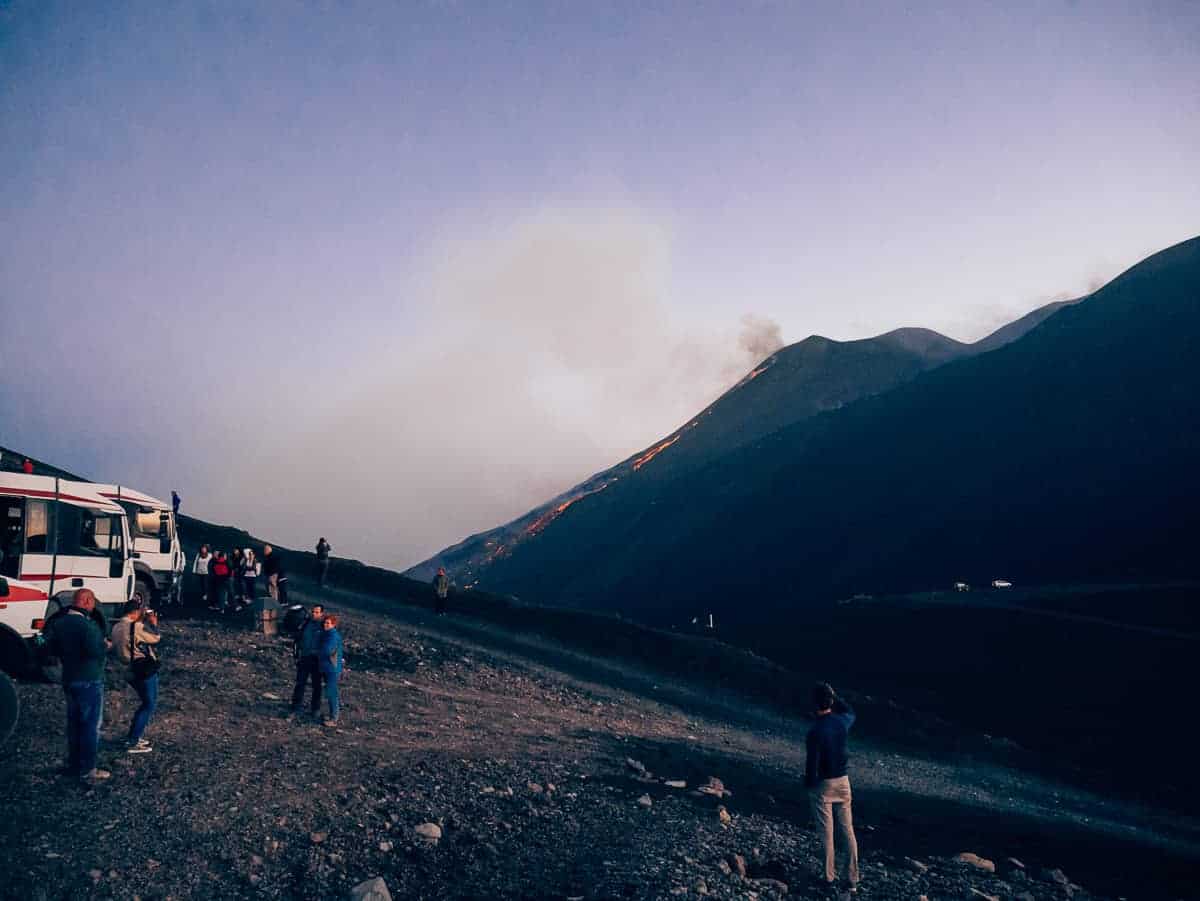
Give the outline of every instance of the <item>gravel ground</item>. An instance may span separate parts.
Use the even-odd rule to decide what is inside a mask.
[[[253,636],[243,623],[199,619],[167,620],[159,713],[148,733],[153,754],[125,756],[120,740],[137,700],[114,679],[107,694],[101,764],[113,770],[113,780],[87,792],[64,784],[54,772],[63,754],[63,701],[55,686],[23,683],[19,733],[3,752],[6,777],[0,784],[0,897],[17,899],[140,898],[343,898],[361,880],[382,876],[395,898],[731,898],[818,897],[815,843],[796,776],[803,764],[802,723],[754,716],[743,708],[724,720],[713,713],[714,700],[631,673],[618,687],[596,680],[602,661],[580,676],[578,655],[562,652],[560,669],[548,664],[544,642],[534,662],[520,653],[521,638],[407,608],[390,617],[346,608],[341,628],[348,642],[340,728],[284,720],[293,670],[290,642]],[[1173,819],[1170,841],[1151,812],[1126,810],[1034,779],[965,762],[935,762],[856,746],[853,764],[865,899],[1165,897],[1179,896],[1180,873],[1195,872],[1197,825]],[[951,859],[962,850],[993,858],[998,874]],[[715,776],[730,793],[723,797],[694,791]],[[441,829],[436,845],[414,832],[423,823]],[[1141,893],[1118,874],[1141,866]]]

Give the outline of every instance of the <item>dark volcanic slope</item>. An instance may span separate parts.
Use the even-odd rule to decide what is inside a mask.
[[[641,487],[703,467],[737,449],[805,419],[887,391],[953,359],[988,351],[1018,338],[1064,305],[1058,302],[1036,310],[974,344],[964,344],[927,329],[905,328],[867,339],[839,342],[815,335],[787,347],[763,361],[741,381],[678,430],[617,465],[594,476],[512,522],[471,537],[410,569],[408,575],[428,580],[439,566],[446,566],[463,585],[483,579],[494,561],[511,553],[517,545],[533,542],[572,508],[572,512],[595,502],[591,498],[626,478]],[[632,503],[636,509],[638,490],[631,489]]]
[[[653,620],[673,619],[700,606],[766,624],[787,622],[787,607],[809,598],[1007,577],[1019,582],[1179,578],[1196,575],[1190,536],[1196,533],[1200,480],[1194,463],[1198,448],[1197,352],[1200,238],[1148,258],[1079,304],[1061,309],[1022,338],[992,352],[952,361],[886,392],[798,422],[698,469],[652,479],[626,479],[574,506],[536,537],[501,555],[484,571],[483,586],[525,597],[633,612]]]

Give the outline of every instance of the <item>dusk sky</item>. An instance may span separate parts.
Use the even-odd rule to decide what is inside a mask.
[[[1053,298],[1082,295],[1143,257],[1200,231],[1200,2],[1037,2],[912,4],[688,3],[53,3],[0,1],[0,443],[105,481],[118,481],[164,496],[177,487],[188,512],[301,547],[326,534],[339,554],[399,567],[516,515],[669,432],[752,366],[776,324],[788,343],[816,333],[843,340],[919,324],[968,341]]]

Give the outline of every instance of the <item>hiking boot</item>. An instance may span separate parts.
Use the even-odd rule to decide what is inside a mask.
[[[338,725],[338,721],[333,719],[325,719],[322,723],[323,726],[327,728],[336,728]]]
[[[152,751],[152,747],[148,741],[143,738],[129,744],[126,749],[126,753],[133,754],[137,754],[148,753]]]
[[[84,786],[91,787],[111,778],[111,774],[109,771],[97,768],[83,775],[80,780]]]

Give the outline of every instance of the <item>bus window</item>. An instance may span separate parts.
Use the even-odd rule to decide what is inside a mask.
[[[16,578],[19,572],[21,550],[23,539],[22,529],[23,511],[23,503],[19,500],[6,502],[3,507],[5,514],[3,522],[0,522],[0,568],[0,575]]]
[[[42,554],[47,552],[48,544],[48,525],[49,503],[44,500],[35,500],[31,499],[26,501],[25,540],[25,552]]]

